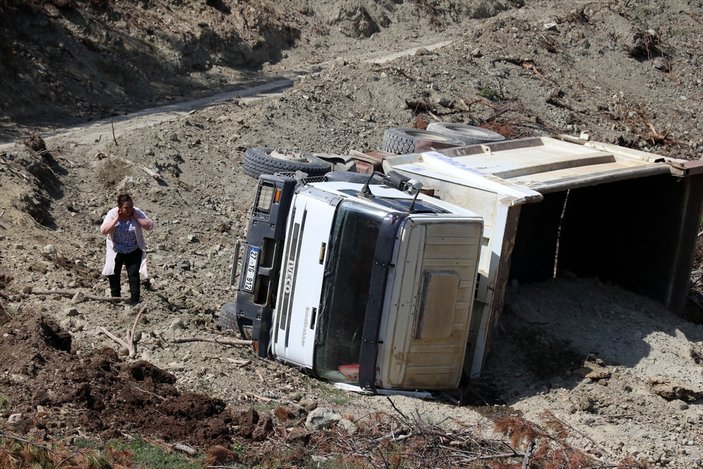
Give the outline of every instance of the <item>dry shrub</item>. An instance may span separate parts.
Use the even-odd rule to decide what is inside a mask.
[[[660,48],[660,38],[647,31],[637,31],[634,35],[634,41],[628,48],[628,54],[633,58],[639,61],[651,60],[654,57],[662,56],[662,52]]]
[[[426,14],[428,17],[429,24],[436,27],[443,25],[442,11],[439,6],[435,4],[432,0],[413,0],[419,10]]]
[[[39,134],[33,133],[22,142],[25,146],[36,152],[41,152],[47,150],[45,142]]]
[[[515,126],[510,123],[506,122],[491,121],[483,124],[481,127],[494,132],[498,133],[503,136],[507,139],[511,139],[516,138],[518,133],[515,128]]]
[[[62,467],[69,468],[96,469],[108,468],[117,469],[125,469],[132,466],[132,455],[124,453],[113,453],[108,450],[104,455],[97,450],[87,449],[78,451],[74,448],[70,448],[61,443],[52,443],[50,447],[38,442],[31,441],[25,437],[20,438],[9,434],[0,432],[0,467],[6,469]]]
[[[427,118],[424,114],[418,114],[415,118],[412,124],[412,127],[415,128],[425,130],[429,124],[429,122]]]
[[[495,429],[509,437],[512,448],[525,448],[525,451],[532,450],[530,457],[530,467],[538,467],[546,469],[554,469],[568,467],[589,467],[594,463],[587,455],[568,444],[565,439],[570,436],[567,427],[549,411],[545,411],[542,416],[546,424],[546,429],[519,416],[509,416],[495,421]]]

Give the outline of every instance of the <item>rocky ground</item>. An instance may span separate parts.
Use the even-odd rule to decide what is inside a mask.
[[[214,342],[235,339],[216,327],[220,306],[233,297],[229,277],[234,241],[244,235],[254,181],[241,172],[244,149],[260,145],[340,154],[380,148],[384,129],[444,120],[484,126],[511,138],[567,132],[687,160],[703,157],[702,5],[691,1],[570,2],[430,2],[260,1],[239,6],[225,1],[187,2],[158,0],[74,2],[1,2],[3,50],[0,63],[0,134],[7,143],[0,148],[0,215],[1,431],[45,440],[87,437],[102,439],[138,434],[192,446],[218,461],[238,461],[245,465],[313,465],[330,456],[348,465],[381,465],[390,453],[405,467],[468,465],[477,455],[517,453],[485,462],[521,464],[530,439],[549,454],[534,453],[533,467],[617,464],[676,468],[702,466],[703,327],[678,318],[649,301],[593,279],[561,279],[538,285],[512,285],[502,327],[483,379],[460,394],[429,399],[350,395],[275,362],[257,359],[249,348]],[[151,278],[144,288],[144,309],[135,328],[138,340],[133,358],[104,331],[125,338],[141,310],[105,301],[107,282],[100,277],[105,243],[97,228],[119,189],[127,189],[158,225],[148,236]],[[247,97],[237,89],[284,77],[294,81],[284,92]],[[315,409],[334,410],[340,423],[325,432],[304,424]],[[208,107],[181,102],[227,89],[235,94]],[[233,440],[247,451],[217,457],[217,444],[234,448]],[[127,114],[166,102],[175,105],[158,113]]]

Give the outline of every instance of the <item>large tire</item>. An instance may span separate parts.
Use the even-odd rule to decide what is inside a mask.
[[[254,147],[246,149],[244,158],[243,169],[245,174],[254,178],[258,178],[262,174],[272,174],[280,172],[290,172],[301,171],[306,173],[310,176],[320,176],[331,170],[331,164],[308,152],[299,152],[291,150],[276,150],[264,147]]]
[[[433,123],[427,125],[427,130],[442,134],[453,138],[461,140],[467,144],[475,144],[495,142],[504,140],[506,138],[498,133],[478,127],[464,124],[443,122]]]
[[[455,139],[439,133],[415,128],[389,128],[384,131],[383,140],[383,150],[390,153],[397,154],[407,154],[425,150],[440,149],[455,147],[464,145],[463,141]]]

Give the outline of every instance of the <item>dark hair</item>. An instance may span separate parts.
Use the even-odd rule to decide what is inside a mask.
[[[118,195],[117,200],[117,206],[120,207],[123,203],[130,202],[134,203],[131,197],[130,194],[126,193],[122,193]]]

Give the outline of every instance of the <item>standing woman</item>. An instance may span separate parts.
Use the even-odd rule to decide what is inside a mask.
[[[112,297],[121,297],[120,277],[123,264],[127,271],[131,295],[130,304],[137,304],[140,300],[140,274],[147,278],[146,259],[147,248],[143,234],[143,230],[152,230],[155,223],[140,209],[134,206],[131,196],[126,193],[118,195],[116,207],[109,210],[100,228],[101,234],[107,235],[105,264],[102,274],[108,276]]]

